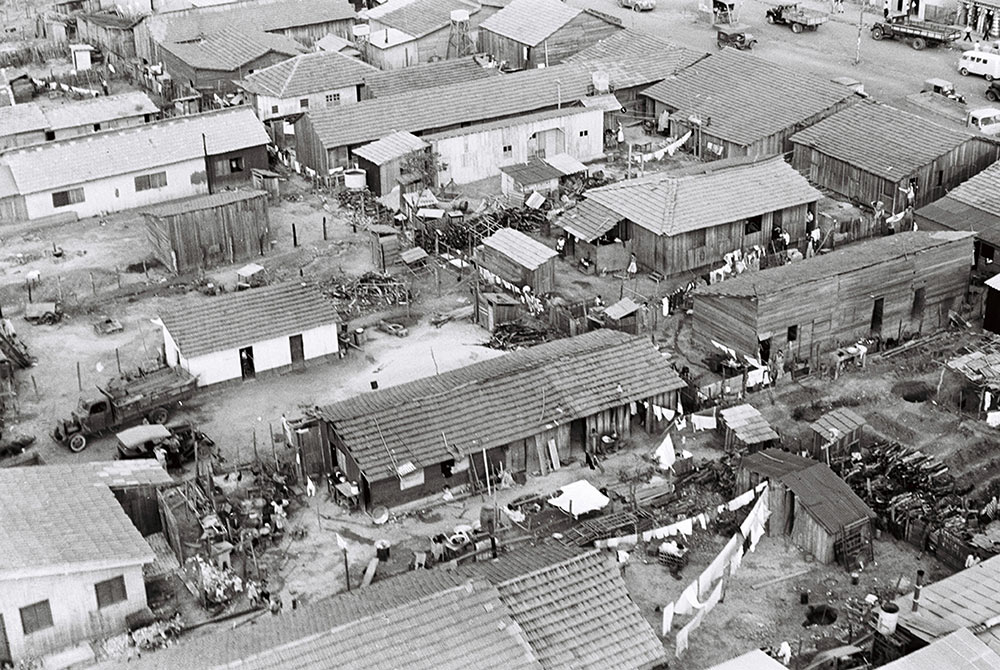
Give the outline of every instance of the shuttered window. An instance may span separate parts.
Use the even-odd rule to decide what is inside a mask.
[[[152,174],[136,176],[134,180],[136,192],[165,187],[167,184],[167,177],[165,172],[161,172]]]
[[[123,576],[119,576],[114,578],[95,584],[95,591],[99,610],[101,609],[127,600],[127,595],[125,582]]]
[[[82,202],[85,200],[83,187],[70,190],[52,193],[52,197],[53,207],[62,207]]]
[[[23,631],[26,635],[52,627],[53,623],[50,606],[48,599],[22,608],[20,608],[20,613]]]

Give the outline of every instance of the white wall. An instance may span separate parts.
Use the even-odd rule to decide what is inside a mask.
[[[0,612],[14,659],[44,654],[94,636],[124,632],[126,616],[146,607],[146,595],[141,565],[80,573],[0,581]],[[52,615],[53,627],[24,636],[19,608],[48,599]],[[127,600],[101,609],[97,607],[95,584],[120,575],[125,579]]]
[[[242,374],[238,349],[234,349],[206,354],[188,359],[177,354],[171,363],[171,348],[177,349],[165,328],[164,331],[168,365],[179,365],[197,377],[199,386],[204,386],[241,378]],[[253,350],[255,371],[259,374],[266,371],[291,365],[290,336],[283,336],[252,344]],[[338,352],[337,324],[330,324],[302,332],[304,358],[308,360]]]
[[[48,191],[25,195],[25,202],[29,220],[61,213],[75,211],[81,218],[99,215],[195,195],[208,193],[204,158],[199,157],[185,162],[97,180],[71,187],[61,187]],[[167,186],[160,188],[136,192],[134,178],[139,175],[163,172],[167,172]],[[68,190],[72,188],[83,188],[85,198],[83,202],[60,207],[53,207],[52,192]]]
[[[532,134],[555,128],[563,129],[565,138],[565,152],[581,161],[589,161],[599,158],[603,153],[603,111],[598,108],[570,116],[522,122],[512,118],[510,126],[477,131],[475,126],[469,127],[464,135],[436,139],[432,136],[423,138],[431,142],[443,161],[448,167],[440,173],[441,184],[453,179],[456,184],[463,184],[497,175],[501,166],[523,163],[529,158],[528,141]],[[511,155],[504,155],[503,150],[504,145],[512,146]]]
[[[138,115],[102,121],[100,124],[100,131],[105,131],[143,125],[148,122],[145,119],[146,113]],[[62,128],[55,131],[55,140],[61,140],[93,134],[95,131],[92,124],[78,126],[67,128]]]
[[[340,105],[357,103],[357,86],[350,86],[320,92],[305,96],[309,101],[309,108],[303,108],[299,105],[302,97],[291,99],[281,99],[273,97],[259,95],[255,96],[257,114],[259,119],[263,121],[274,118],[278,118],[311,110],[337,106],[332,104],[328,105],[325,99],[326,95],[340,93]],[[272,111],[272,107],[276,105],[278,109],[277,113]]]

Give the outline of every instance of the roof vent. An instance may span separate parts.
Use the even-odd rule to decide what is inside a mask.
[[[592,74],[592,83],[595,94],[605,94],[609,93],[609,77],[607,73],[602,71],[598,71],[593,73]]]

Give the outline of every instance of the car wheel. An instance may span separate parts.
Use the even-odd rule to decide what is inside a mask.
[[[803,28],[802,24],[798,23],[793,23],[791,27],[792,32],[797,34],[802,32]]]
[[[87,447],[87,438],[81,433],[77,433],[70,438],[68,444],[69,449],[74,453],[80,453]]]
[[[766,17],[767,23],[772,24],[772,26],[775,22],[775,17],[771,14],[767,14]]]
[[[912,48],[916,50],[923,50],[927,46],[926,41],[922,38],[918,37],[913,39],[912,44]]]
[[[969,71],[965,68],[960,68],[959,71],[960,75],[965,76],[969,76]]]
[[[881,27],[877,26],[872,29],[871,34],[872,38],[877,41],[882,40],[884,36],[884,32]]]
[[[163,407],[158,407],[151,411],[148,417],[151,423],[158,424],[165,424],[169,415],[167,409]]]
[[[986,73],[985,78],[987,82],[991,82],[995,79],[994,78],[991,74],[987,74]]]
[[[998,94],[992,89],[988,89],[985,95],[987,99],[991,102],[997,102],[998,98]]]
[[[637,1],[636,5],[635,3],[632,8],[634,12],[639,13],[642,9]]]

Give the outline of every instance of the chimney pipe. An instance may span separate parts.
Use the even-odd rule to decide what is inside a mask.
[[[911,612],[917,613],[919,609],[919,600],[923,583],[923,579],[925,574],[924,570],[918,570],[916,580]]]

